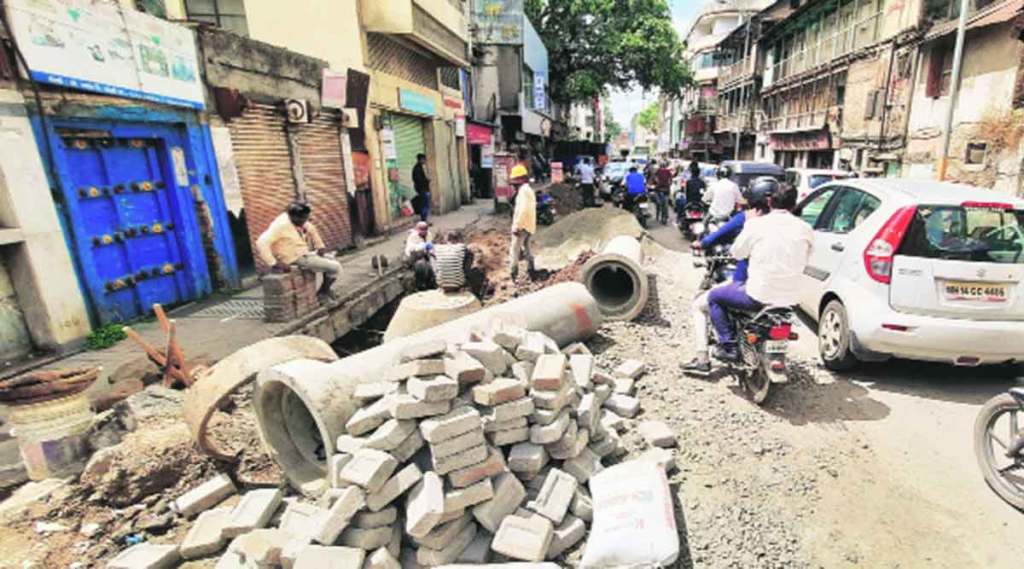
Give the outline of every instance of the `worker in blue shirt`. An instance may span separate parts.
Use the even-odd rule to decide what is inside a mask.
[[[646,191],[646,179],[643,174],[639,173],[636,167],[634,166],[629,169],[629,172],[625,179],[625,184],[627,192],[624,206],[627,210],[631,210],[634,202],[639,195],[643,195]]]

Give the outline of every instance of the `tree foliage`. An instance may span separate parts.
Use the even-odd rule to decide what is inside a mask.
[[[653,134],[657,134],[660,129],[660,112],[659,103],[656,101],[650,104],[639,113],[637,117],[637,124]]]
[[[549,53],[549,91],[551,99],[560,103],[588,101],[604,93],[606,88],[627,89],[638,86],[645,89],[658,89],[665,94],[677,94],[690,82],[691,74],[683,58],[684,47],[673,26],[668,0],[525,0],[526,13],[542,38]]]
[[[623,131],[622,127],[614,118],[611,113],[606,113],[604,122],[605,132],[605,142],[613,142]]]

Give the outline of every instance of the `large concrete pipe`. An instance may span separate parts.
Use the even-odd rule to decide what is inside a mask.
[[[406,337],[398,338],[374,348],[328,364],[306,360],[297,360],[265,369],[258,375],[254,404],[261,436],[273,459],[278,462],[291,484],[303,494],[316,495],[326,490],[327,458],[335,453],[337,437],[345,432],[344,425],[358,407],[352,396],[355,386],[364,382],[380,381],[388,369],[399,363],[402,352],[408,347],[427,340],[464,341],[472,331],[488,331],[498,321],[546,334],[562,346],[588,338],[596,332],[603,319],[594,297],[580,283],[562,283]]]
[[[587,261],[581,272],[580,280],[592,294],[605,318],[611,320],[632,320],[642,311],[648,300],[649,288],[647,277],[641,266],[643,259],[642,245],[635,237],[621,235],[610,240],[601,253]]]

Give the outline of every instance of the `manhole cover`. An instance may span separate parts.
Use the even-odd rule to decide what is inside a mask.
[[[192,318],[225,319],[245,319],[262,320],[264,317],[263,300],[258,299],[235,298],[204,308],[188,316]]]

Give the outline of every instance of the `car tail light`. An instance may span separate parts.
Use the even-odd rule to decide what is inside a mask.
[[[916,206],[906,206],[896,211],[886,222],[870,242],[864,252],[863,256],[865,267],[869,277],[878,282],[885,284],[890,284],[894,257],[916,212]]]
[[[785,340],[789,339],[791,332],[791,324],[781,324],[771,327],[769,331],[769,338],[773,340]]]

